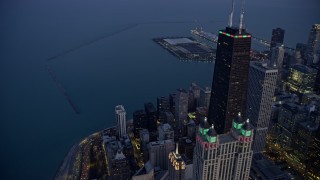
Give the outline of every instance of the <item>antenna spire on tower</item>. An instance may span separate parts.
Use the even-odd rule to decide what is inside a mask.
[[[176,143],[176,152],[174,153],[179,154],[178,149],[178,143]]]
[[[229,24],[228,22],[229,27],[232,27],[233,21],[234,5],[235,5],[234,0],[232,0],[232,8],[231,12],[229,16]]]
[[[240,19],[239,28],[239,34],[243,33],[242,32],[243,24],[244,10],[244,6],[245,0],[242,0],[241,5]]]

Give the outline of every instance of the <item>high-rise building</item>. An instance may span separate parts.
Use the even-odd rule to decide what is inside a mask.
[[[251,34],[247,33],[245,29],[230,27],[225,28],[227,29],[219,31],[219,32],[215,63],[211,94],[208,118],[209,123],[214,123],[217,133],[220,134],[230,131],[232,124],[232,119],[239,112],[246,114],[246,102],[248,78],[250,56],[251,42]]]
[[[305,61],[306,57],[307,45],[303,43],[297,43],[296,46],[296,52],[299,52],[300,56],[302,59],[301,63],[299,64],[303,64],[307,63]]]
[[[176,150],[175,152],[173,151],[169,153],[169,165],[168,167],[169,175],[168,179],[171,180],[185,180],[185,174],[186,164],[182,158],[178,151],[178,144],[176,144]]]
[[[188,105],[188,92],[183,89],[177,89],[177,90],[175,98],[175,120],[176,120],[178,125],[177,129],[178,131],[178,136],[181,136],[183,127],[184,124],[187,123]]]
[[[320,24],[314,24],[311,29],[308,40],[306,53],[307,63],[308,65],[317,64],[319,63],[320,47]]]
[[[286,90],[292,93],[298,94],[301,95],[307,93],[312,93],[313,91],[314,86],[317,73],[317,70],[314,69],[304,65],[298,64],[296,64],[290,68],[290,74],[286,82],[285,81]]]
[[[133,113],[133,124],[134,128],[133,130],[135,137],[139,137],[139,131],[143,129],[147,129],[148,125],[146,114],[144,110],[138,110]]]
[[[216,179],[225,179],[244,180],[249,178],[249,175],[252,158],[252,150],[251,148],[253,136],[253,132],[250,125],[248,119],[246,122],[242,122],[237,117],[233,122],[233,126],[230,133],[222,134],[218,135],[214,128],[214,126],[208,127],[209,126],[206,120],[201,122],[199,126],[199,131],[196,138],[196,145],[194,151],[193,162],[194,166],[193,170],[193,179],[201,180]]]
[[[315,83],[314,90],[316,94],[320,95],[320,67],[317,67],[317,72],[318,70],[316,79]]]
[[[279,44],[283,44],[284,40],[284,38],[285,30],[280,28],[277,28],[272,30],[271,45],[270,47],[272,48],[276,46],[277,42]]]
[[[157,112],[155,106],[154,107],[153,103],[149,102],[150,103],[145,103],[145,110],[148,123],[148,128],[150,132],[157,131]]]
[[[126,127],[126,112],[123,106],[124,105],[117,105],[115,108],[115,110],[116,118],[118,127],[119,135],[118,133],[120,139],[121,136],[122,137],[127,134]]]
[[[201,90],[200,85],[199,87],[196,83],[192,83],[190,87],[190,94],[192,94],[191,98],[192,98],[191,102],[189,102],[189,111],[195,111],[195,109],[199,106],[200,102],[200,92]]]
[[[270,65],[268,66],[272,67],[276,67],[278,69],[278,73],[277,84],[278,85],[282,84],[282,69],[284,57],[285,52],[284,45],[282,44],[276,44],[276,46],[271,48],[271,50]]]
[[[193,159],[193,155],[195,144],[192,140],[187,137],[183,137],[179,139],[179,150],[180,154],[184,154],[187,158],[192,160]]]
[[[169,100],[170,110],[174,115],[175,111],[175,98],[176,96],[175,91],[174,93],[170,93],[169,96]]]
[[[208,109],[204,107],[198,107],[196,110],[196,116],[195,123],[198,125],[201,121],[202,120],[206,117],[208,113]]]
[[[264,157],[262,153],[255,153],[253,156],[253,157],[250,174],[250,179],[257,180],[291,180],[292,178],[290,175],[283,171],[281,171],[281,169],[270,160],[268,158]]]
[[[297,124],[306,120],[307,116],[307,112],[304,108],[304,107],[297,104],[291,103],[285,103],[284,105],[283,103],[279,111],[278,122],[280,131],[280,135],[278,138],[281,148],[285,150],[290,150],[291,148],[292,141],[292,137],[295,132]]]
[[[158,128],[158,140],[167,140],[171,139],[174,140],[174,131],[172,127],[168,124],[167,123],[165,124],[161,124]]]
[[[169,111],[165,112],[164,111],[164,116],[165,120],[174,130],[175,132],[177,129],[178,125],[175,119],[173,114]]]
[[[202,107],[204,107],[208,109],[209,108],[211,93],[211,89],[210,87],[206,87],[202,89],[200,89],[200,102],[199,106]]]
[[[161,111],[162,112],[169,111],[170,109],[170,105],[168,97],[162,96],[160,97],[158,97],[157,100],[157,107],[158,113],[159,115]]]
[[[132,180],[154,180],[154,169],[151,163],[149,161],[147,162],[146,162],[142,168],[141,168],[132,176]]]
[[[165,112],[170,111],[170,105],[169,98],[165,96],[162,96],[157,98],[157,110],[158,114],[157,112],[158,120],[159,124],[168,123],[165,120]]]
[[[174,141],[170,139],[171,140],[167,140],[150,142],[148,145],[149,159],[151,163],[154,167],[159,167],[164,170],[167,170],[168,168],[168,157],[169,153],[175,149],[175,146]]]
[[[300,165],[300,167],[306,170],[307,170],[308,164],[307,162],[311,160],[309,155],[312,153],[312,145],[314,142],[315,138],[319,125],[314,122],[308,121],[306,122],[301,122],[297,124],[295,128],[295,133],[293,134],[292,147],[292,151],[293,149],[292,155],[296,161],[299,161]]]
[[[115,180],[127,180],[131,179],[131,169],[127,159],[121,151],[122,150],[118,150],[112,160],[111,158],[110,165],[110,177]]]
[[[267,133],[271,115],[271,111],[274,93],[276,85],[277,75],[278,71],[277,68],[268,66],[266,63],[256,62],[252,61],[254,62],[250,62],[249,77],[249,81],[247,103],[247,116],[251,121],[252,126],[253,125],[254,129],[254,133],[253,152],[255,153],[262,152],[264,148],[265,144],[266,133]]]
[[[318,127],[318,129],[312,142],[309,153],[308,154],[308,160],[309,158],[307,169],[308,172],[307,172],[309,179],[320,179],[320,155],[319,157],[320,151],[320,127]]]

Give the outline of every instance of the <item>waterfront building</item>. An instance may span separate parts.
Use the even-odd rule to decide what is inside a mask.
[[[286,82],[285,83],[286,89],[288,92],[297,94],[302,97],[303,94],[308,93],[312,93],[313,91],[314,86],[317,73],[318,72],[314,69],[304,65],[298,64],[296,64],[290,68],[290,74]]]
[[[284,40],[285,30],[281,28],[275,28],[277,29],[272,29],[271,45],[270,46],[271,49],[277,46],[275,45],[277,44],[283,44],[284,42]]]
[[[193,161],[194,166],[193,171],[193,179],[201,180],[216,179],[223,179],[244,180],[249,178],[249,174],[251,165],[252,157],[252,151],[251,147],[253,138],[253,132],[248,119],[246,122],[242,122],[237,116],[233,121],[232,129],[228,133],[222,134],[218,134],[212,124],[211,128],[206,120],[206,119],[200,123],[199,128],[196,139],[196,145],[194,150]]]
[[[311,29],[308,40],[307,45],[306,55],[307,61],[307,65],[317,64],[319,63],[320,47],[320,24],[314,24]]]
[[[126,124],[126,112],[123,105],[117,105],[115,108],[116,119],[118,127],[119,135],[118,133],[119,138],[124,136],[127,135]]]
[[[148,145],[149,158],[150,162],[155,168],[158,167],[162,169],[163,170],[167,170],[168,168],[168,158],[169,153],[175,149],[175,145],[173,140],[169,139],[171,140],[167,140],[150,142]]]
[[[144,105],[148,124],[148,128],[150,132],[157,131],[157,111],[154,105],[152,104],[154,103],[148,102],[150,103],[145,103],[145,105]]]
[[[169,175],[168,179],[171,180],[185,180],[185,174],[186,164],[182,158],[178,151],[178,144],[176,144],[176,149],[174,153],[174,151],[170,152],[168,157],[169,159],[169,165],[168,167]]]
[[[200,101],[199,105],[200,107],[204,107],[208,109],[209,108],[211,93],[211,88],[209,87],[204,87],[206,88],[201,88],[200,91]]]
[[[139,137],[139,133],[141,129],[147,129],[148,127],[148,123],[145,111],[143,110],[138,110],[133,113],[133,125],[134,129],[133,130],[135,137]]]
[[[168,124],[167,123],[165,124],[161,124],[158,128],[158,139],[159,141],[163,140],[167,140],[171,139],[174,140],[174,131],[172,127]]]
[[[253,151],[255,153],[262,152],[265,146],[265,140],[268,129],[269,124],[271,115],[271,111],[274,93],[277,79],[278,71],[276,67],[271,67],[264,63],[258,62],[252,61],[254,62],[250,62],[248,91],[247,100],[247,117],[251,120],[251,124],[252,124],[254,128],[254,132]]]
[[[226,27],[226,29],[219,31],[214,72],[211,93],[208,117],[208,122],[214,124],[218,134],[230,131],[232,127],[232,119],[239,112],[246,114],[246,103],[248,82],[248,78],[251,43],[251,35],[245,29],[232,27]]]

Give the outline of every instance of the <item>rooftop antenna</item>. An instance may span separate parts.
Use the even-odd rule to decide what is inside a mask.
[[[176,143],[176,152],[174,153],[179,154],[178,149],[178,143]]]
[[[233,21],[234,5],[235,6],[234,0],[232,0],[232,10],[229,16],[229,24],[228,22],[229,27],[232,27]]]
[[[242,0],[241,5],[240,19],[239,30],[239,34],[243,33],[242,32],[243,24],[244,8],[245,0]]]

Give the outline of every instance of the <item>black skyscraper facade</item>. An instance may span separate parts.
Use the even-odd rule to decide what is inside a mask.
[[[208,117],[209,124],[214,124],[218,134],[230,131],[232,124],[232,118],[237,116],[238,111],[245,115],[246,109],[246,101],[248,81],[248,74],[250,57],[251,39],[251,34],[247,33],[243,28],[241,34],[239,33],[239,29],[234,27],[228,27],[224,30],[219,31],[218,43],[217,48],[212,87]]]
[[[272,32],[271,42],[271,46],[270,48],[276,47],[277,44],[283,44],[284,40],[284,38],[285,30],[280,28],[275,28],[277,29],[273,29]]]
[[[144,129],[148,129],[148,123],[145,111],[143,110],[138,110],[133,113],[133,119],[134,131],[134,135],[137,139],[139,136],[139,134],[140,130]]]
[[[154,105],[152,104],[154,103],[148,102],[150,103],[145,103],[145,110],[147,118],[148,124],[148,129],[150,132],[157,131],[157,111]]]

